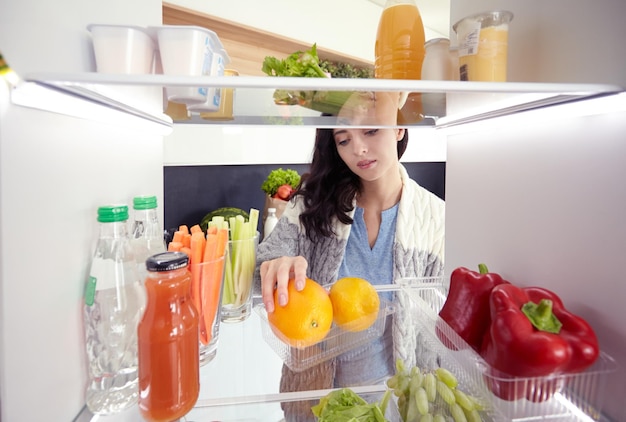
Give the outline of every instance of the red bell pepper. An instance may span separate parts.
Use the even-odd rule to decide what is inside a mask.
[[[515,400],[524,397],[532,401],[542,401],[551,397],[554,392],[560,389],[564,381],[560,374],[576,373],[582,371],[595,362],[599,355],[599,347],[596,335],[590,325],[582,318],[566,310],[560,298],[554,293],[546,289],[537,287],[521,288],[511,284],[502,284],[493,288],[490,298],[491,324],[484,337],[480,354],[491,367],[502,372],[491,378],[488,383],[495,395],[507,400]]]
[[[479,264],[479,272],[462,267],[455,269],[451,274],[449,292],[439,315],[462,339],[478,352],[481,346],[484,334],[488,330],[490,323],[489,299],[491,291],[495,286],[508,282],[496,273],[489,273],[486,264]],[[442,329],[438,329],[437,334],[444,345],[451,349],[455,348]]]

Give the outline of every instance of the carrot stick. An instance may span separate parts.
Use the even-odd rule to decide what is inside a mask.
[[[175,231],[173,235],[172,242],[181,242],[182,244],[184,234],[185,233],[179,230],[177,231]]]
[[[186,247],[190,248],[191,246],[191,234],[189,233],[183,235],[183,246]]]
[[[216,319],[219,318],[218,311],[219,307],[221,283],[221,275],[223,271],[224,261],[222,254],[222,259],[216,259],[203,264],[202,279],[204,289],[202,293],[202,301],[201,305],[203,310],[202,314],[207,332],[207,343],[211,340],[213,335],[212,330]]]
[[[189,234],[189,230],[187,225],[180,225],[179,227],[179,231],[181,231],[185,234]]]
[[[204,254],[206,240],[202,231],[191,234],[191,246],[190,269],[192,280],[191,291],[193,303],[200,316],[200,289],[201,275],[200,268],[202,268],[195,264],[201,264]]]
[[[168,251],[172,252],[179,251],[180,251],[183,246],[183,242],[173,241],[169,243],[168,247]]]
[[[218,314],[222,277],[224,266],[224,254],[228,239],[228,230],[223,228],[215,229],[215,233],[211,233],[207,234],[207,241],[202,269],[201,284],[201,304],[202,310],[201,314],[206,330],[206,339],[208,343],[212,337],[212,330]]]
[[[225,249],[227,245],[228,239],[228,229],[226,228],[222,228],[217,231],[217,239],[216,256],[220,256],[224,255]]]
[[[191,234],[190,247],[192,252],[190,260],[192,264],[201,263],[203,258],[206,242],[203,231],[197,232],[197,231]]]

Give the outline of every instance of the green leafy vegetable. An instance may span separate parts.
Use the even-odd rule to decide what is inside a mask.
[[[353,391],[347,388],[335,390],[320,399],[319,403],[311,408],[313,414],[317,417],[319,422],[388,422],[384,415],[390,395],[390,390],[386,391],[381,403],[368,403]]]
[[[292,169],[285,169],[280,168],[271,171],[264,182],[262,183],[261,188],[264,192],[270,196],[274,196],[281,185],[288,184],[295,190],[300,182],[301,177],[298,172]]]
[[[313,44],[312,48],[306,52],[298,51],[293,53],[283,60],[270,56],[265,57],[262,67],[262,71],[266,74],[270,76],[303,77],[327,77],[324,71],[319,64],[319,58],[317,55],[316,44]]]
[[[361,67],[342,62],[335,62],[327,60],[320,60],[320,67],[326,72],[330,73],[332,78],[374,78],[374,71],[373,66],[369,67]]]

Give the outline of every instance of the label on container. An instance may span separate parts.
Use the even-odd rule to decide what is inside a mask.
[[[86,286],[85,295],[85,304],[88,306],[92,306],[94,303],[95,296],[96,290],[97,279],[90,275]]]
[[[458,56],[462,57],[470,55],[475,55],[478,53],[478,49],[480,38],[481,22],[472,22],[474,23],[469,23],[459,28],[458,38],[459,42],[458,49]]]

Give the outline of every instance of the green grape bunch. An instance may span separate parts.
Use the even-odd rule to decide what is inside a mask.
[[[458,388],[458,381],[454,374],[445,368],[441,367],[431,371],[413,367],[409,371],[401,360],[396,360],[396,373],[387,380],[387,386],[397,397],[398,408],[403,422],[483,422],[480,413],[484,409],[477,399]]]

